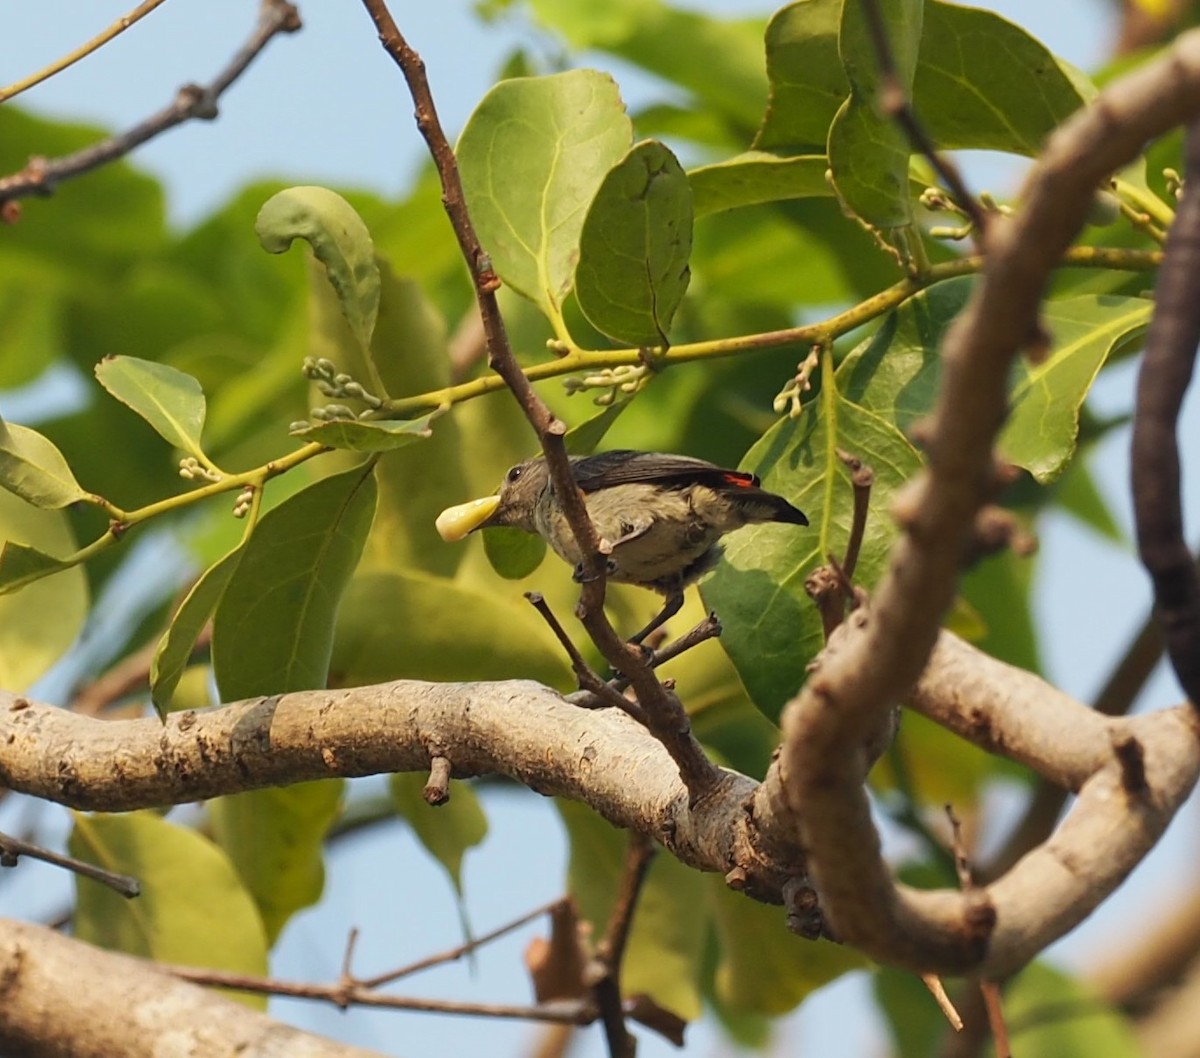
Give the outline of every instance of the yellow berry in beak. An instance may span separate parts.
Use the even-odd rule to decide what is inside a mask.
[[[448,542],[459,541],[486,522],[496,511],[500,502],[499,496],[495,495],[478,499],[446,509],[436,519],[435,526],[442,539]]]

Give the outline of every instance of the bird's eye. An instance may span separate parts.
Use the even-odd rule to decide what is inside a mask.
[[[524,469],[523,465],[517,465],[510,468],[505,477],[505,482],[509,484],[515,483],[522,474]]]

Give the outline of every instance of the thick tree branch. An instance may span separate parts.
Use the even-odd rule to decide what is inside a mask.
[[[1012,971],[1037,950],[1011,930],[1012,899],[1031,872],[1024,867],[1032,860],[1044,865],[1043,880],[1082,899],[1075,922],[1116,883],[1111,877],[1094,890],[1074,884],[1054,840],[981,894],[916,893],[897,887],[881,857],[864,790],[865,756],[862,750],[917,680],[937,636],[940,620],[953,598],[961,560],[976,514],[989,495],[993,472],[992,444],[1006,413],[1008,371],[1019,350],[1038,329],[1038,311],[1051,270],[1082,226],[1094,189],[1141,150],[1146,141],[1191,118],[1200,108],[1200,34],[1184,35],[1165,56],[1115,83],[1053,135],[1022,191],[1023,207],[1016,217],[989,229],[989,254],[980,285],[944,343],[943,381],[928,433],[928,470],[907,489],[896,511],[904,529],[871,609],[858,615],[853,632],[828,651],[783,717],[784,743],[780,757],[757,797],[756,816],[799,842],[809,856],[809,870],[835,934],[881,960],[925,971],[952,971],[982,964],[990,974]],[[1161,829],[1159,792],[1136,799],[1108,765],[1085,784],[1080,800],[1109,798],[1145,827],[1135,844]],[[1031,905],[1050,915],[1070,912],[1040,892],[1025,890]],[[1125,835],[1095,832],[1094,841],[1130,854]],[[1080,819],[1095,819],[1081,805],[1059,832],[1080,838]],[[1176,736],[1195,751],[1194,731],[1176,728]],[[1183,777],[1163,774],[1154,780],[1172,786]]]
[[[273,1055],[302,1055],[306,1058],[382,1058],[378,1054],[299,1031],[212,991],[173,978],[141,960],[97,949],[39,926],[0,919],[0,1052],[15,1058],[158,1058],[168,1052],[206,1058],[266,1058]]]

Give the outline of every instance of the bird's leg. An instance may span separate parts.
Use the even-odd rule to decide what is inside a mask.
[[[640,646],[649,635],[663,625],[681,609],[684,601],[684,595],[682,587],[677,586],[668,593],[662,609],[646,626],[628,640],[629,643]]]

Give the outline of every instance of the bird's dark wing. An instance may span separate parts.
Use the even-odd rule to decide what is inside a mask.
[[[755,475],[741,471],[725,469],[707,461],[673,454],[643,452],[628,450],[614,450],[579,459],[573,463],[572,472],[581,489],[586,493],[621,484],[656,484],[669,485],[705,484],[717,488],[733,486],[754,487],[760,483]]]

